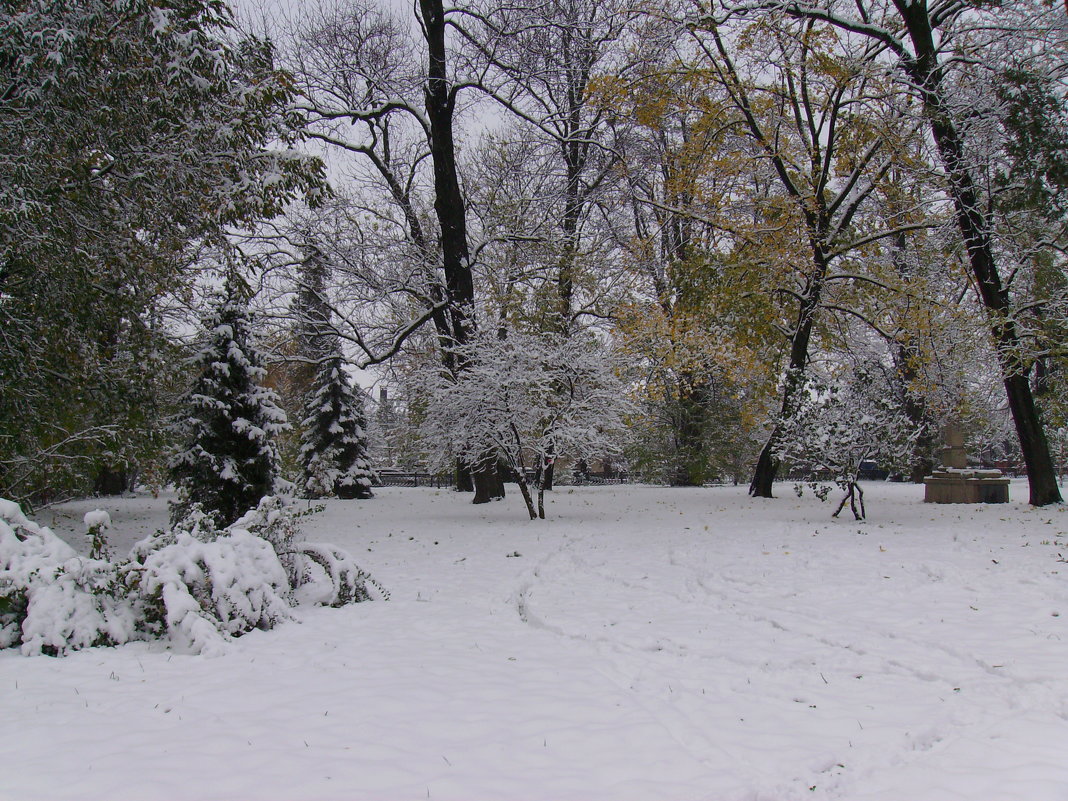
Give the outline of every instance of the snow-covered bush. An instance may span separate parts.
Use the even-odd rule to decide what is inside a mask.
[[[810,487],[821,500],[825,500],[830,490],[825,481],[835,482],[845,493],[833,516],[837,517],[848,502],[856,519],[865,518],[863,492],[858,483],[861,464],[869,460],[887,468],[903,468],[911,457],[921,428],[909,418],[903,405],[887,387],[877,365],[860,365],[844,376],[828,379],[815,374],[805,376],[798,403],[792,415],[781,422],[781,434],[776,450],[776,456],[808,474]],[[799,483],[795,488],[799,495],[804,491]]]
[[[21,644],[24,653],[59,654],[69,650],[98,645],[120,644],[136,638],[136,615],[126,600],[120,567],[109,561],[82,557],[49,530],[27,519],[15,503],[0,499],[0,647],[6,648]]]
[[[270,543],[237,526],[215,531],[211,517],[194,508],[192,513],[166,532],[159,532],[135,545],[124,571],[144,632],[152,636],[168,636],[172,641],[197,653],[217,653],[228,637],[241,635],[255,628],[268,629],[290,617],[288,576]]]
[[[83,521],[86,527],[86,534],[90,541],[90,557],[97,559],[109,559],[111,554],[107,539],[107,534],[111,527],[111,519],[107,512],[98,509],[89,512],[84,515]]]
[[[21,646],[22,653],[59,655],[78,648],[160,638],[193,653],[212,654],[224,650],[226,641],[256,628],[267,629],[290,618],[295,603],[338,605],[389,596],[346,553],[332,546],[300,542],[296,516],[276,498],[264,498],[259,506],[232,526],[217,529],[214,519],[194,504],[176,524],[137,543],[126,558],[116,561],[81,556],[48,529],[29,521],[14,502],[0,500],[0,647]]]
[[[374,578],[360,568],[346,552],[330,544],[311,543],[300,540],[299,518],[323,508],[315,507],[305,512],[297,512],[278,497],[269,496],[232,526],[244,528],[270,543],[287,573],[294,599],[297,603],[327,605],[335,607],[377,598],[387,600],[388,594]]]

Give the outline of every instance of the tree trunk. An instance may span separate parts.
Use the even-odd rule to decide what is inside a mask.
[[[470,472],[474,489],[474,497],[472,503],[477,504],[486,503],[496,500],[502,500],[505,496],[504,485],[497,466],[497,460],[495,455],[491,455],[472,466]]]
[[[109,466],[101,467],[97,474],[94,484],[94,491],[96,495],[105,496],[118,496],[131,489],[131,472],[125,468],[113,468]]]
[[[535,510],[529,486],[524,475],[521,474],[518,481],[521,493],[525,503],[530,519],[533,520],[537,519],[537,514]]]
[[[904,400],[903,409],[908,419],[920,432],[913,447],[909,475],[910,482],[918,484],[923,482],[924,478],[931,475],[935,466],[933,459],[936,427],[928,412],[927,406],[923,398],[909,390],[919,377],[913,360],[910,354],[913,349],[909,345],[898,342],[896,346],[895,361],[897,379],[901,382],[901,390]]]
[[[749,495],[753,497],[773,498],[772,485],[778,473],[779,461],[772,454],[777,443],[778,427],[776,426],[760,453],[749,490]]]
[[[906,68],[920,90],[934,139],[946,174],[958,224],[967,250],[970,269],[979,289],[981,299],[988,312],[1008,402],[1027,469],[1031,505],[1040,506],[1061,501],[1054,465],[1031,389],[1022,353],[1023,344],[1013,321],[1007,290],[1003,287],[996,263],[988,229],[979,205],[979,194],[966,161],[963,141],[946,105],[942,92],[942,72],[927,4],[895,0],[917,55],[906,64]]]
[[[535,511],[529,485],[526,476],[526,471],[523,456],[523,449],[518,431],[513,424],[512,429],[515,439],[515,451],[513,457],[514,468],[518,485],[529,515],[531,520],[537,519],[537,515]],[[500,471],[498,470],[496,475],[500,476]]]
[[[445,364],[462,373],[466,366],[462,359],[455,359],[450,366],[449,348],[466,345],[474,328],[473,313],[474,289],[466,227],[466,206],[459,182],[453,128],[456,87],[449,83],[445,38],[446,20],[442,0],[418,0],[428,52],[428,67],[425,104],[429,126],[429,141],[433,165],[435,193],[435,210],[439,225],[446,298],[448,302],[448,324],[452,340],[444,351]],[[489,456],[473,465],[470,472],[474,491],[474,503],[479,504],[504,497],[504,486],[498,472],[495,457]]]
[[[542,491],[547,490],[551,491],[553,489],[555,473],[555,465],[556,461],[554,457],[547,457],[545,464],[543,466],[543,477],[539,487]]]
[[[772,487],[781,464],[775,454],[781,434],[781,422],[794,414],[804,382],[804,375],[808,364],[811,335],[822,292],[823,284],[827,269],[827,259],[818,238],[813,236],[814,271],[808,282],[800,304],[797,321],[791,341],[790,359],[789,366],[784,382],[783,396],[780,414],[773,429],[760,454],[748,494],[754,497],[773,498]]]
[[[457,492],[474,492],[474,485],[470,465],[463,460],[457,459],[455,465],[455,487]]]
[[[908,419],[919,432],[913,447],[910,461],[909,482],[917,484],[922,483],[924,478],[932,474],[935,465],[933,460],[936,427],[924,398],[911,390],[920,378],[913,355],[918,351],[918,338],[906,330],[896,339],[889,343],[892,348],[896,378],[899,382],[903,400],[903,409]],[[908,266],[907,255],[908,239],[903,231],[894,236],[891,260],[899,277],[908,285],[911,279],[911,272]]]
[[[866,515],[863,500],[863,492],[855,477],[848,481],[845,495],[836,510],[831,516],[837,518],[848,501],[855,520],[859,521],[864,519]],[[860,507],[858,512],[858,502]]]
[[[459,183],[453,129],[455,102],[454,88],[448,80],[445,41],[446,22],[442,0],[418,0],[428,49],[428,75],[425,93],[425,106],[429,123],[429,142],[433,165],[435,193],[435,211],[439,223],[446,293],[449,304],[449,321],[454,345],[465,345],[469,338],[474,293],[466,226],[466,207]]]

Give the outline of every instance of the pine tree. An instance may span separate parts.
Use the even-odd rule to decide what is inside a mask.
[[[336,352],[320,362],[315,382],[305,405],[304,433],[302,437],[301,458],[305,473],[304,490],[308,497],[336,496],[345,499],[366,499],[372,497],[371,482],[373,474],[368,456],[367,425],[362,394],[350,384],[341,354]]]
[[[260,385],[266,371],[252,337],[252,322],[243,293],[232,280],[228,282],[215,311],[206,322],[207,342],[195,361],[201,373],[183,400],[188,415],[177,426],[185,447],[170,460],[171,473],[179,487],[180,499],[172,511],[172,518],[177,521],[196,503],[222,527],[230,524],[275,490],[278,456],[273,437],[289,427],[285,413],[277,406],[275,392]]]

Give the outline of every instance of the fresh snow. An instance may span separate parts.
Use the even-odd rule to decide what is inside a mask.
[[[392,599],[339,608],[300,608],[297,621],[238,638],[219,657],[191,656],[148,643],[80,651],[59,659],[0,651],[0,799],[258,799],[312,800],[491,799],[782,801],[819,798],[855,801],[1058,800],[1068,799],[1068,521],[1065,507],[924,505],[916,485],[865,484],[869,521],[831,520],[832,505],[778,486],[778,500],[749,500],[743,488],[667,489],[636,486],[556,489],[544,521],[527,521],[518,497],[476,508],[465,495],[427,489],[383,488],[371,501],[334,501],[304,522],[308,539],[341,545],[391,592]],[[83,515],[99,506],[111,515],[117,554],[167,520],[164,498],[91,499],[45,510],[35,517],[84,552]],[[1024,484],[1013,483],[1013,498],[1027,497]]]
[[[83,517],[83,522],[86,529],[89,530],[96,528],[105,530],[111,528],[111,521],[110,516],[106,511],[99,509],[95,509],[86,513]]]

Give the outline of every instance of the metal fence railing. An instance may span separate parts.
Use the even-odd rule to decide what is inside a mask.
[[[627,484],[631,483],[631,478],[629,473],[623,472],[619,472],[608,475],[594,473],[582,474],[577,474],[570,476],[565,479],[566,483],[577,485],[608,485]]]
[[[423,472],[404,472],[382,471],[377,474],[378,480],[376,485],[390,487],[416,487],[449,488],[453,487],[455,483],[455,477],[451,474],[434,474]]]

